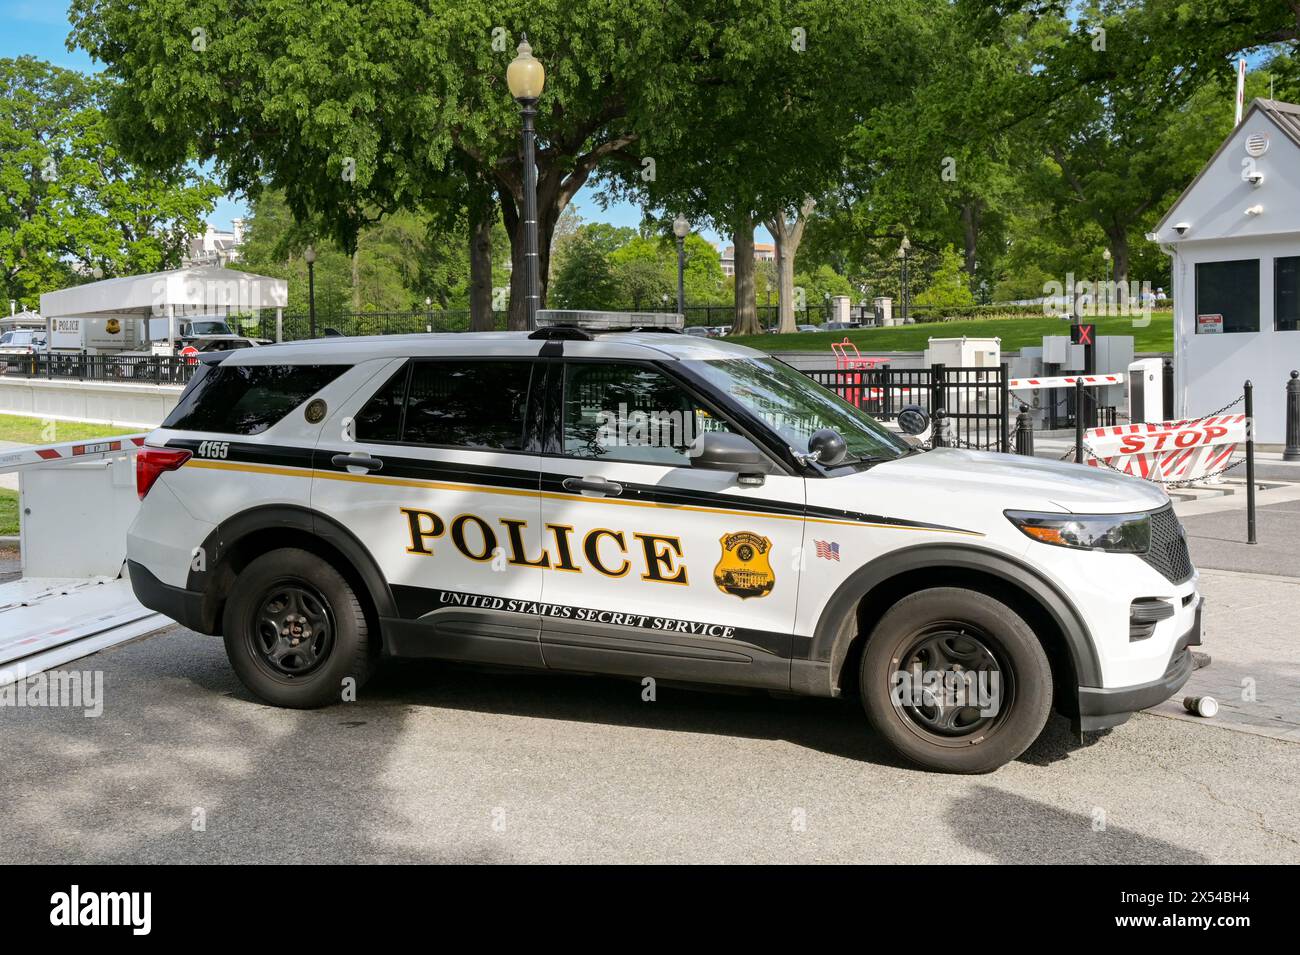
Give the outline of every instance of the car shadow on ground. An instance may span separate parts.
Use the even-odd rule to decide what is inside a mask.
[[[991,857],[994,862],[1021,864],[1206,864],[1208,859],[1200,853],[1108,823],[1105,807],[1095,807],[1090,814],[1068,811],[994,786],[980,785],[958,795],[945,812],[945,821],[962,844]]]
[[[734,737],[782,740],[833,756],[901,769],[925,772],[896,753],[872,728],[857,698],[825,699],[774,695],[752,689],[658,683],[653,701],[643,700],[644,690],[640,679],[490,667],[425,660],[410,660],[387,663],[362,693],[369,703],[434,706],[533,718]],[[1055,763],[1096,741],[1091,735],[1081,742],[1066,720],[1054,714],[1036,741],[1019,759],[1040,766]]]

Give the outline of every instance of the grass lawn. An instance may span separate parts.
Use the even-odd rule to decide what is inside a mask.
[[[115,427],[109,425],[59,421],[32,417],[0,414],[0,440],[25,444],[49,444],[125,434],[137,433],[140,429],[130,429]]]
[[[0,488],[0,536],[16,536],[19,532],[18,492],[5,488]]]
[[[815,332],[775,335],[738,336],[726,339],[766,351],[824,351],[829,359],[831,344],[842,340],[847,335],[864,355],[892,351],[924,351],[929,338],[970,337],[1000,337],[1002,351],[1018,350],[1023,347],[1040,345],[1043,335],[1069,335],[1069,322],[1061,318],[1033,317],[959,320],[892,327],[829,332]],[[1097,335],[1132,335],[1136,352],[1171,352],[1173,348],[1172,311],[1153,312],[1150,322],[1144,328],[1133,325],[1142,319],[1124,316],[1093,319],[1098,328]]]

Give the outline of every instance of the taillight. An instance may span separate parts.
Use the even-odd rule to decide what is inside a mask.
[[[145,446],[136,454],[136,480],[138,497],[143,501],[161,473],[178,469],[192,456],[192,451],[186,450],[151,447]]]

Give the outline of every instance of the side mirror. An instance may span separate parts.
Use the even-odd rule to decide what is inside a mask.
[[[918,405],[910,404],[901,409],[897,417],[898,426],[905,434],[914,435],[921,435],[930,428],[931,422],[930,416],[927,411]]]
[[[739,483],[746,485],[762,485],[770,468],[770,460],[753,442],[741,435],[728,432],[703,432],[694,440],[689,451],[692,467],[733,472],[739,475]]]
[[[847,445],[843,437],[835,429],[825,428],[816,431],[809,437],[807,461],[815,462],[827,467],[834,467],[841,463],[847,455]]]

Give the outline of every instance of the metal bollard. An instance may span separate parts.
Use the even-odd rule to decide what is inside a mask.
[[[1283,454],[1283,461],[1300,461],[1300,371],[1293,370],[1286,385],[1286,444]]]
[[[1083,450],[1084,416],[1084,400],[1085,396],[1082,375],[1075,378],[1075,463],[1084,463]]]
[[[1029,406],[1021,403],[1019,413],[1016,420],[1015,439],[1015,454],[1025,456],[1034,456],[1034,442],[1032,422],[1032,417],[1029,413]]]
[[[1247,520],[1248,544],[1256,544],[1256,511],[1255,452],[1253,404],[1253,386],[1250,380],[1244,382],[1244,400],[1246,423]]]
[[[932,447],[943,447],[944,443],[946,420],[946,414],[943,408],[937,408],[932,417],[932,430],[931,443]]]

